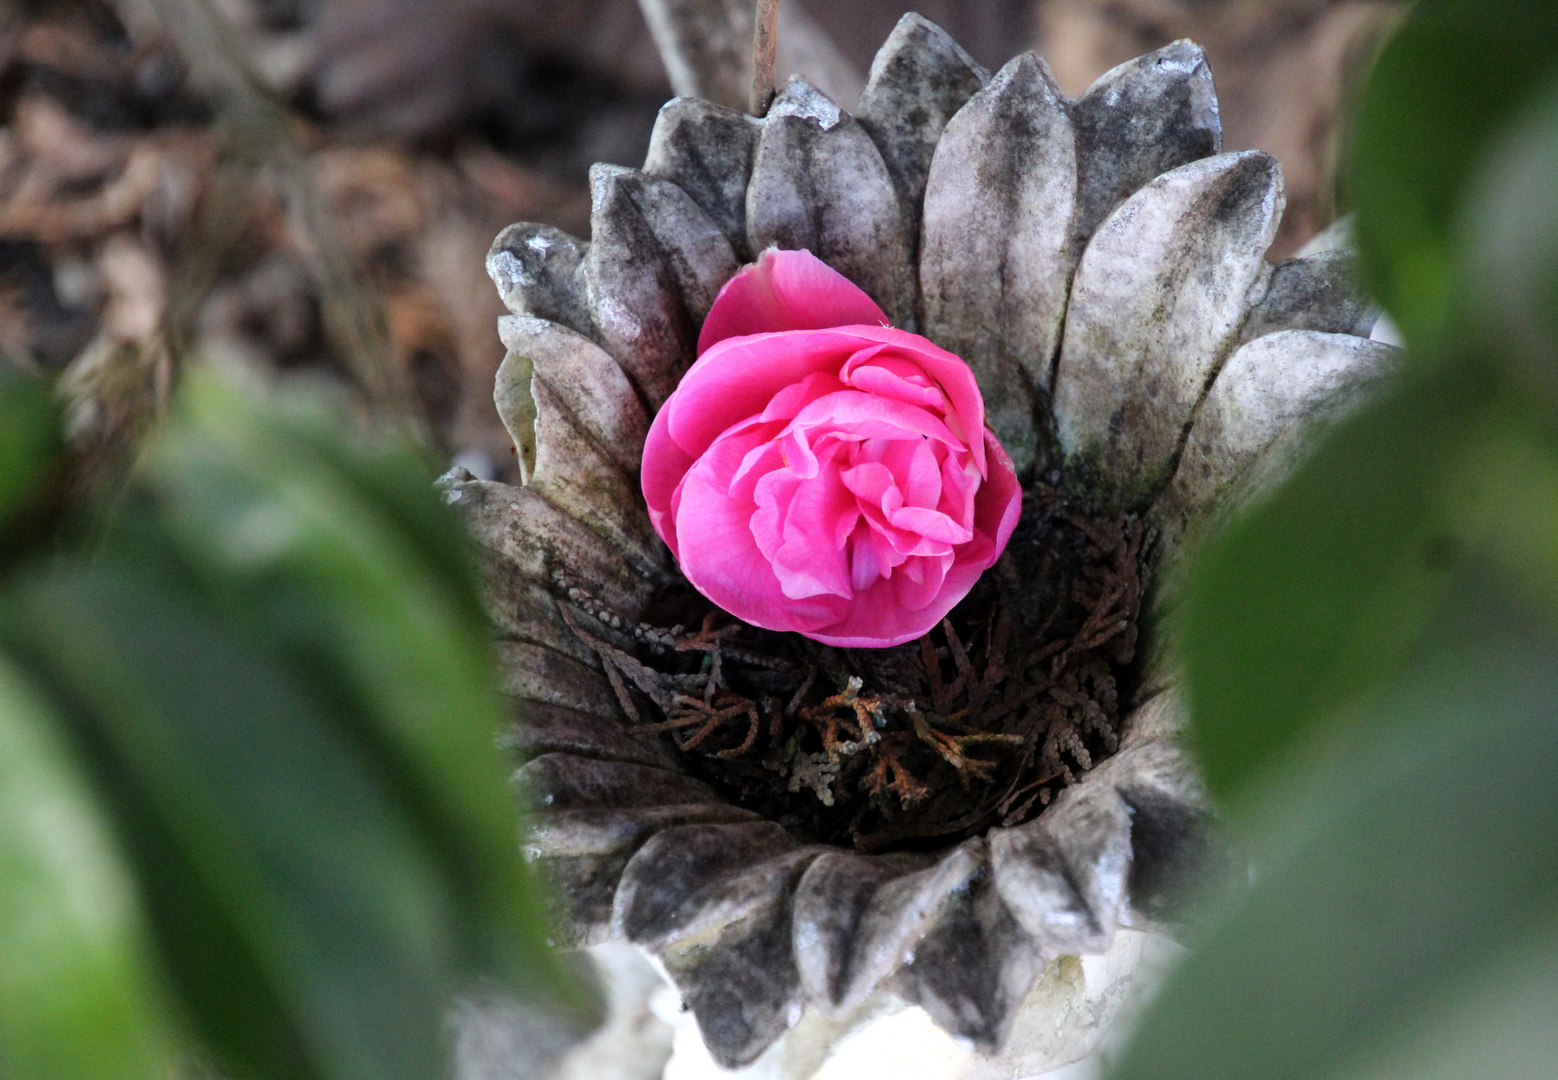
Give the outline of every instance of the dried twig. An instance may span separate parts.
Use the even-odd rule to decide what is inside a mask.
[[[760,118],[764,117],[775,94],[774,80],[778,33],[779,0],[756,0],[753,45],[753,63],[748,105],[749,114]]]

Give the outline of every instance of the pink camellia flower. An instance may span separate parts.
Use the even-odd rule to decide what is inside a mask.
[[[711,601],[750,624],[846,647],[885,647],[916,639],[936,625],[1000,556],[1020,516],[1021,491],[1010,459],[984,423],[984,404],[974,376],[963,360],[917,335],[894,329],[868,295],[808,252],[770,250],[724,285],[701,330],[697,359],[653,421],[644,450],[642,480],[652,522],[692,584]]]

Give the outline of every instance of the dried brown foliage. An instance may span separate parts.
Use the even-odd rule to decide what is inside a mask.
[[[158,24],[153,5],[81,0],[42,0],[0,13],[0,348],[13,362],[56,378],[71,407],[71,434],[89,477],[121,467],[136,439],[164,408],[185,358],[211,359],[264,379],[291,372],[330,382],[366,409],[410,414],[432,444],[488,473],[509,474],[512,449],[491,404],[492,379],[504,353],[492,327],[503,309],[481,266],[493,234],[517,217],[552,221],[577,230],[587,223],[588,197],[582,183],[550,177],[473,140],[432,151],[391,141],[355,142],[250,88],[277,126],[265,129],[189,69],[181,45]],[[219,6],[228,17],[257,5],[242,0]]]
[[[600,659],[626,717],[643,736],[669,738],[698,773],[722,786],[734,800],[817,838],[870,851],[926,840],[952,838],[1027,820],[1116,746],[1122,685],[1134,656],[1141,596],[1142,524],[1130,516],[1090,517],[1056,487],[1030,488],[1024,524],[1002,563],[932,634],[895,649],[835,649],[796,635],[757,630],[711,608],[689,590],[663,597],[662,611],[679,622],[625,620],[561,570],[554,573],[564,619]]]

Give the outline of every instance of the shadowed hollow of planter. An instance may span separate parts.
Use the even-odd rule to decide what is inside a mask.
[[[834,648],[797,635],[754,628],[715,607],[684,582],[661,590],[640,621],[628,619],[593,596],[587,583],[555,570],[567,624],[600,659],[634,735],[673,746],[693,774],[712,784],[733,803],[757,812],[810,841],[850,846],[863,852],[946,846],[998,825],[1009,827],[1037,817],[1056,792],[1118,748],[1119,703],[1131,701],[1144,550],[1142,524],[1130,515],[1098,515],[1062,491],[1055,473],[1025,491],[1023,518],[1003,557],[935,631],[913,642],[887,649]]]

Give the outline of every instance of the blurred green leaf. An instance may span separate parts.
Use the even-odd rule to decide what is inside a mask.
[[[458,523],[404,450],[352,451],[318,419],[296,411],[255,408],[214,378],[193,378],[178,421],[151,452],[144,475],[169,525],[170,534],[209,596],[249,643],[295,674],[322,711],[336,719],[390,780],[462,893],[461,909],[475,916],[463,939],[472,973],[501,978],[513,989],[545,994],[559,1004],[585,1008],[574,982],[564,978],[545,942],[542,903],[521,858],[518,812],[495,741],[503,719],[490,653],[488,624],[477,599],[467,548]]]
[[[1539,390],[1549,414],[1558,402],[1558,201],[1555,197],[1555,179],[1558,175],[1558,80],[1549,80],[1544,93],[1499,136],[1471,178],[1468,198],[1456,239],[1462,267],[1460,278],[1481,344],[1525,385]]]
[[[58,493],[47,490],[52,482],[59,482],[63,450],[58,411],[49,386],[44,381],[9,370],[0,364],[0,567],[37,541]]]
[[[170,1021],[133,878],[119,855],[117,837],[79,766],[60,720],[8,659],[0,655],[0,910],[0,1075],[10,1080],[169,1080],[179,1039]]]
[[[1451,227],[1462,203],[1469,175],[1504,123],[1525,103],[1558,61],[1558,6],[1547,0],[1423,0],[1380,55],[1352,125],[1344,185],[1356,215],[1356,235],[1367,284],[1399,323],[1407,342],[1419,351],[1434,350],[1447,342],[1458,297]]]
[[[1544,604],[1558,620],[1558,429],[1517,395],[1506,395],[1483,414],[1451,478],[1446,506],[1460,546],[1508,575],[1533,602]]]
[[[1340,427],[1283,488],[1232,524],[1203,554],[1189,581],[1183,618],[1181,647],[1195,746],[1210,788],[1225,800],[1246,789],[1326,711],[1388,680],[1408,655],[1439,595],[1453,551],[1443,509],[1445,487],[1461,442],[1489,389],[1441,370],[1404,384]]]
[[[120,793],[120,812],[138,854],[170,853],[231,928],[213,924],[223,938],[204,940],[209,927],[183,910],[157,910],[154,921],[171,955],[197,960],[174,970],[188,1005],[226,1068],[238,1076],[422,1079],[440,1074],[440,1012],[459,975],[455,904],[437,862],[369,763],[269,665],[240,647],[213,621],[164,598],[155,586],[107,569],[61,568],[18,584],[6,614],[5,635],[66,707]],[[228,972],[211,946],[244,952]],[[268,999],[280,1016],[253,1009]],[[160,866],[141,864],[142,875],[154,876]],[[169,898],[153,887],[150,901]]]
[[[1403,1026],[1459,992],[1493,952],[1508,949],[1554,914],[1558,900],[1558,647],[1547,625],[1534,630],[1519,604],[1500,601],[1497,579],[1466,575],[1449,598],[1421,657],[1390,692],[1315,732],[1282,783],[1269,782],[1261,806],[1252,887],[1212,921],[1146,1016],[1114,1080],[1278,1080],[1342,1076]]]
[[[1476,970],[1406,1023],[1348,1073],[1351,1080],[1465,1080],[1469,1078],[1496,1078],[1500,1080],[1551,1080],[1558,1057],[1558,927],[1550,918],[1545,925],[1534,927],[1529,939],[1494,953]]]

